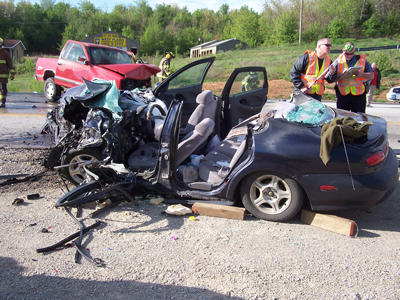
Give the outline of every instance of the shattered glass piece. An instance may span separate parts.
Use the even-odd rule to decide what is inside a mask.
[[[318,127],[322,126],[324,124],[330,122],[334,117],[334,111],[322,103],[318,101],[309,101],[295,107],[297,108],[288,113],[286,118],[289,122],[293,122],[311,126]]]

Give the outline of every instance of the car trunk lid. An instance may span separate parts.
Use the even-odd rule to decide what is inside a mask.
[[[343,118],[349,116],[354,119],[355,119],[361,123],[369,121],[373,122],[371,127],[370,125],[366,138],[356,139],[353,144],[354,144],[358,147],[364,148],[373,146],[374,143],[377,146],[381,145],[386,142],[387,130],[387,122],[382,118],[375,116],[369,115],[362,113],[355,113],[343,110],[335,109],[336,113],[336,117]]]

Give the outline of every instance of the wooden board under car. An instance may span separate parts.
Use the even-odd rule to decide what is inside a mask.
[[[220,205],[214,204],[209,204],[207,203],[195,202],[192,207],[192,211],[197,214],[207,216],[224,218],[240,220],[243,220],[245,215],[245,208],[241,208],[237,207]]]
[[[356,223],[352,220],[332,215],[317,213],[306,210],[302,210],[300,219],[304,223],[317,227],[341,234],[348,236],[353,236],[357,234],[357,227]]]

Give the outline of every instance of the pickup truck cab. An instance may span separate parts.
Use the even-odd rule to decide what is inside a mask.
[[[118,90],[131,90],[136,88],[151,87],[151,76],[161,71],[159,67],[150,64],[136,63],[133,53],[118,48],[70,40],[68,40],[64,46],[58,59],[46,58],[40,58],[37,60],[35,78],[40,81],[44,82],[44,94],[49,101],[58,101],[64,88],[70,88],[84,83],[82,78],[91,81],[95,79],[107,80],[110,81],[115,80]]]

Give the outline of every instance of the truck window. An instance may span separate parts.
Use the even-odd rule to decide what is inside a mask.
[[[80,63],[84,63],[79,61],[78,62],[78,57],[81,56],[86,58],[82,45],[74,43],[70,43],[73,44],[72,47],[67,56],[66,59],[70,61]]]
[[[113,49],[97,47],[88,47],[89,54],[90,56],[90,60],[95,64],[130,64],[132,63],[128,54],[124,51],[122,51],[116,48],[115,50]]]
[[[65,47],[61,57],[63,59],[67,59],[67,57],[70,51],[72,46],[73,46],[73,43],[71,42],[69,43],[65,46]]]

